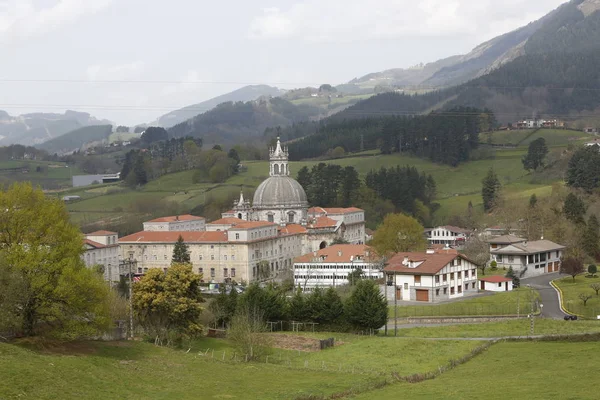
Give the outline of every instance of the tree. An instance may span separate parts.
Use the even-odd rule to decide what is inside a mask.
[[[566,274],[572,276],[574,282],[576,276],[584,272],[584,268],[583,263],[581,259],[569,256],[562,259],[561,261],[560,270],[560,274]]]
[[[589,218],[582,239],[582,246],[588,255],[593,258],[597,258],[600,253],[600,224],[596,216],[592,214]]]
[[[566,198],[563,207],[563,212],[567,219],[577,224],[584,223],[584,218],[586,211],[586,207],[584,201],[573,193],[569,193]]]
[[[141,136],[141,140],[144,144],[148,145],[155,142],[162,141],[168,141],[168,133],[164,128],[160,127],[148,127]]]
[[[177,344],[184,340],[189,340],[201,334],[203,329],[199,321],[203,309],[201,305],[203,301],[200,290],[200,275],[193,273],[191,264],[172,264],[165,274],[161,269],[151,268],[133,287],[133,306],[135,314],[149,337],[153,339],[157,338],[161,343],[166,341],[167,345]]]
[[[535,208],[537,204],[538,200],[536,195],[535,193],[531,195],[529,201],[529,207],[531,208]]]
[[[483,201],[484,209],[487,212],[491,211],[496,205],[499,197],[499,191],[501,186],[498,178],[492,167],[490,168],[486,176],[482,182],[482,197]]]
[[[582,300],[584,306],[586,306],[588,300],[592,298],[593,297],[591,294],[587,293],[580,293],[578,297]]]
[[[238,310],[247,310],[264,318],[265,321],[273,321],[286,319],[287,307],[285,293],[272,284],[263,289],[258,284],[254,283],[249,286],[239,298],[238,305]]]
[[[509,269],[504,277],[511,278],[513,283],[513,287],[517,288],[520,287],[520,279],[513,269],[511,265],[509,268]]]
[[[143,133],[144,132],[146,128],[141,126],[136,126],[134,129],[134,133],[139,134],[139,133]]]
[[[222,147],[218,144],[215,144],[212,148],[212,150],[221,151],[223,151]]]
[[[302,292],[301,288],[298,288],[289,303],[289,315],[291,320],[296,321],[305,321],[309,319],[309,311],[307,308],[305,297]]]
[[[488,243],[482,240],[478,236],[473,236],[466,241],[463,251],[464,254],[477,265],[480,270],[482,275],[485,275],[485,270],[490,259],[490,247]]]
[[[29,183],[14,183],[8,190],[0,192],[0,209],[2,213],[0,220],[0,277],[2,290],[0,296],[0,314],[10,314],[12,323],[18,331],[27,336],[35,335],[42,326],[44,333],[69,338],[97,334],[98,330],[107,328],[110,323],[108,305],[108,287],[100,276],[86,267],[81,258],[82,246],[80,231],[71,223],[63,202],[45,195],[40,189],[34,189]]]
[[[355,286],[360,280],[364,279],[364,273],[362,269],[360,268],[355,268],[352,272],[348,273],[347,277],[348,281],[351,286]]]
[[[522,160],[523,165],[526,170],[536,170],[540,167],[543,166],[544,160],[548,153],[548,148],[546,142],[544,138],[540,137],[529,144],[528,150],[527,154]]]
[[[128,133],[129,131],[129,127],[125,126],[117,126],[116,131],[118,133]]]
[[[190,254],[188,245],[186,245],[181,235],[180,234],[177,241],[175,244],[172,257],[172,264],[190,264]]]
[[[592,283],[591,285],[590,283],[590,288],[594,290],[597,296],[599,295],[600,289],[600,283]]]
[[[586,146],[586,147],[578,150],[574,153],[569,162],[568,167],[566,181],[569,186],[586,190],[588,192],[592,192],[600,184],[600,153],[598,150],[597,146]]]
[[[323,301],[326,306],[325,310],[323,312],[323,319],[324,323],[334,324],[339,322],[343,316],[344,310],[343,303],[337,291],[334,288],[330,287],[325,290],[323,297]]]
[[[363,330],[367,329],[372,330],[378,329],[387,323],[388,309],[387,301],[380,292],[379,288],[375,282],[371,280],[360,280],[349,297],[344,306],[344,313],[348,322],[357,330]]]
[[[231,148],[228,153],[228,158],[230,158],[234,160],[237,166],[238,163],[239,165],[240,159],[239,154],[235,148]]]
[[[242,359],[250,361],[264,356],[270,353],[271,349],[270,337],[266,334],[265,316],[261,314],[259,310],[254,310],[247,308],[241,308],[233,317],[227,333],[227,337],[241,356]]]
[[[594,276],[597,272],[597,266],[593,264],[592,264],[588,266],[588,273],[592,276]]]
[[[427,242],[424,236],[424,228],[415,218],[402,214],[389,214],[378,228],[373,237],[372,245],[378,254],[383,255],[388,255],[399,252],[418,251],[426,250]]]

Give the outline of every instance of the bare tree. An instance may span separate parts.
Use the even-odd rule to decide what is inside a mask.
[[[596,296],[598,296],[600,291],[600,283],[592,283],[591,285],[590,283],[590,288],[594,290],[596,294]]]
[[[256,310],[250,310],[246,308],[238,311],[233,317],[228,331],[227,336],[236,349],[242,355],[247,355],[247,360],[257,359],[268,354],[271,350],[270,337],[265,334],[267,330],[266,325],[260,312]]]
[[[475,235],[465,243],[465,246],[463,252],[468,258],[478,265],[478,267],[481,271],[482,275],[485,275],[485,269],[490,258],[490,251],[489,244]]]
[[[593,296],[591,294],[585,293],[580,293],[579,296],[579,300],[580,298],[583,302],[583,305],[586,306],[588,300],[592,298]]]
[[[584,268],[583,263],[580,258],[572,257],[574,256],[564,257],[561,261],[560,274],[566,274],[572,276],[574,282],[576,276],[584,272]]]

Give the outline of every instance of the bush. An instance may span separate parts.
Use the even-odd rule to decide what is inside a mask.
[[[272,351],[270,337],[266,334],[266,327],[263,316],[258,309],[252,310],[245,308],[241,308],[233,317],[227,335],[228,338],[236,350],[242,356],[247,356],[249,360],[258,359],[267,355]]]
[[[593,276],[597,273],[597,266],[593,264],[592,264],[588,266],[588,273]]]

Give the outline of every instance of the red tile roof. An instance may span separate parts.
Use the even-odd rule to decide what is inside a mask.
[[[337,225],[338,221],[336,221],[330,218],[326,217],[319,217],[315,219],[313,223],[309,224],[310,229],[311,228],[329,228],[334,227]]]
[[[395,254],[388,262],[384,270],[388,272],[393,272],[402,274],[421,275],[435,275],[451,262],[458,257],[471,262],[466,256],[460,254],[455,250],[441,250],[434,253],[414,252],[404,252]],[[410,268],[403,264],[405,257],[407,257],[408,261],[421,262],[416,268]]]
[[[119,239],[119,243],[144,243],[148,242],[153,243],[175,243],[178,239],[180,235],[186,243],[222,242],[227,242],[227,232],[193,231],[188,232],[166,231],[141,231]]]
[[[489,283],[494,283],[511,282],[512,280],[512,278],[508,278],[500,275],[496,275],[496,276],[483,277],[479,278],[480,281],[491,282]]]
[[[279,229],[280,234],[284,235],[299,234],[306,233],[307,229],[304,227],[300,225],[296,224],[288,224],[288,225]]]
[[[327,214],[345,214],[357,212],[361,212],[364,210],[354,207],[350,207],[348,208],[324,208],[324,209]]]
[[[195,216],[188,214],[184,215],[163,217],[151,220],[146,222],[154,223],[167,222],[185,221],[204,220],[205,218],[203,217]]]
[[[236,225],[232,228],[229,230],[241,230],[252,229],[260,227],[272,226],[276,226],[277,224],[271,222],[263,221],[243,221],[243,222]]]
[[[209,225],[236,225],[241,223],[248,222],[248,221],[233,217],[226,217],[228,218],[223,218],[210,222]]]
[[[115,235],[118,233],[104,230],[101,230],[90,233],[86,234],[86,236],[104,236]]]
[[[356,260],[357,256],[359,256],[368,262],[375,262],[378,258],[373,250],[369,246],[365,245],[344,244],[334,245],[318,251],[316,257],[313,252],[299,257],[294,260],[295,263],[313,263],[315,258],[320,258],[325,257],[324,261],[317,261],[315,262],[329,263],[349,263],[351,257]],[[370,256],[365,255],[368,251]]]
[[[87,244],[95,248],[102,248],[109,247],[105,245],[88,239],[85,239],[83,240],[84,244]]]

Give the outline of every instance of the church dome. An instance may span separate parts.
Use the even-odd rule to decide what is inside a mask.
[[[300,184],[294,179],[287,176],[283,176],[279,175],[270,177],[261,183],[256,190],[253,199],[253,206],[256,208],[280,208],[305,207],[308,205],[306,193]]]

